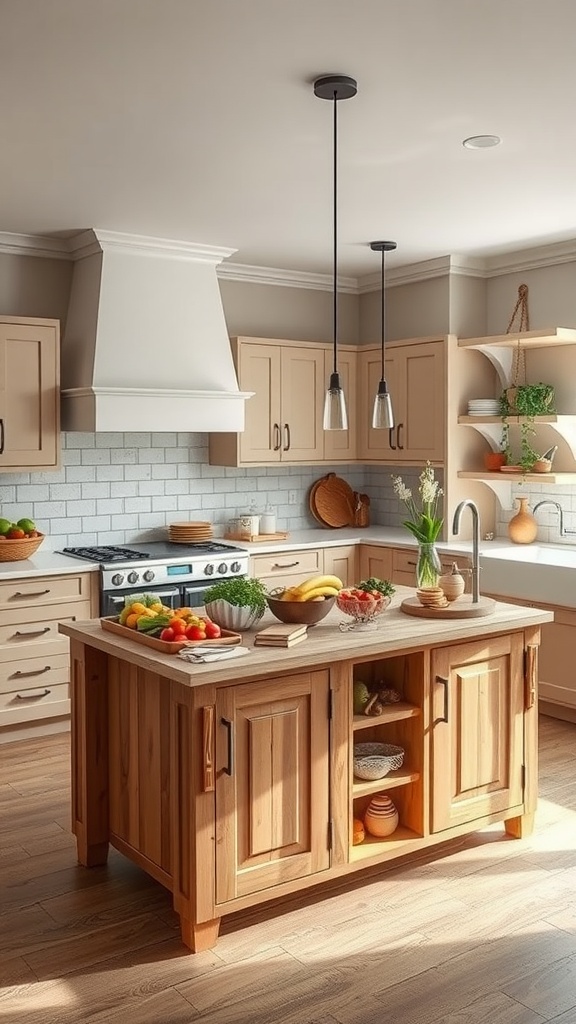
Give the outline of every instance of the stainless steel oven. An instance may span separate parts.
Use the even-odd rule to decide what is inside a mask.
[[[63,549],[65,554],[78,558],[100,563],[100,615],[113,616],[119,614],[129,596],[145,592],[155,594],[162,603],[172,608],[187,606],[199,608],[204,605],[206,591],[211,584],[222,579],[247,575],[249,558],[246,550],[230,544],[208,541],[195,544],[179,544],[167,542],[155,542],[127,547],[108,546]]]

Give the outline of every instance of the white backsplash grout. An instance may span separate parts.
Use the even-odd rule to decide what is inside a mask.
[[[162,538],[169,522],[185,519],[204,519],[213,522],[216,535],[223,533],[228,522],[254,502],[260,511],[268,503],[276,513],[278,529],[292,532],[317,525],[308,508],[308,493],[312,483],[330,471],[344,477],[353,489],[371,496],[371,524],[401,528],[406,510],[394,493],[392,477],[398,474],[416,494],[421,467],[339,465],[241,468],[215,467],[208,465],[208,436],[195,433],[70,433],[63,434],[62,469],[18,474],[0,473],[0,515],[13,521],[30,515],[45,534],[44,550],[87,544],[123,544]],[[514,497],[528,496],[531,509],[537,501],[549,498],[562,504],[566,529],[576,530],[576,487],[515,484]],[[537,512],[540,542],[575,544],[575,536],[559,537],[558,516],[551,507]],[[507,538],[507,524],[515,510],[498,510],[497,536]],[[289,491],[297,492],[297,504],[289,503]],[[443,471],[435,471],[442,487]]]

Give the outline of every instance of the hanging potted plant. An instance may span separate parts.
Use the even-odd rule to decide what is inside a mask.
[[[534,450],[529,438],[535,434],[534,419],[538,416],[548,415],[554,411],[554,386],[540,382],[532,385],[526,384],[519,385],[503,390],[500,399],[500,408],[502,419],[502,435],[500,447],[506,458],[506,464],[520,467],[524,473],[531,472],[535,463],[542,457]],[[509,416],[521,417],[520,428],[520,455],[517,459],[510,445]]]

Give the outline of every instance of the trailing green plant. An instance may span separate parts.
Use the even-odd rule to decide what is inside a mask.
[[[266,606],[266,589],[264,585],[259,579],[241,577],[219,581],[207,589],[204,597],[205,603],[220,600],[226,600],[229,604],[239,607],[247,607],[263,611]]]
[[[541,456],[533,448],[529,438],[535,434],[534,418],[554,412],[554,389],[552,385],[540,383],[517,385],[513,388],[504,390],[500,397],[500,414],[502,418],[502,435],[500,447],[505,455],[508,464],[521,466],[524,472],[529,472]],[[510,444],[510,425],[507,418],[512,415],[524,418],[520,424],[520,454],[517,458]]]

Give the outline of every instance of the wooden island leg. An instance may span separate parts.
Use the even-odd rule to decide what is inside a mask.
[[[195,923],[181,915],[180,919],[181,935],[183,943],[195,953],[204,951],[215,946],[218,938],[221,919],[217,918],[212,920],[199,923]]]
[[[506,834],[514,838],[519,839],[525,838],[533,833],[534,826],[535,814],[532,812],[513,818],[508,819],[504,823]]]
[[[73,640],[71,646],[72,812],[72,830],[76,836],[78,860],[81,865],[90,868],[107,862],[109,839],[108,795],[108,713],[106,655]]]

